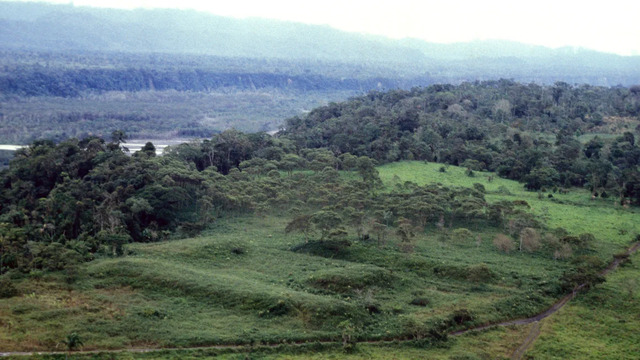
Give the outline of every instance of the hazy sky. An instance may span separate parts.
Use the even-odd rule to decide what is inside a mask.
[[[392,0],[388,1],[368,0],[221,0],[203,1],[193,0],[73,0],[76,5],[125,8],[152,7],[195,9],[232,17],[258,17],[328,25],[343,30],[382,35],[395,38],[412,37],[434,42],[456,42],[480,39],[504,39],[552,47],[575,46],[627,55],[640,55],[640,1],[632,0],[578,0],[479,0],[475,1],[461,0]],[[57,3],[70,3],[71,1],[51,0]]]

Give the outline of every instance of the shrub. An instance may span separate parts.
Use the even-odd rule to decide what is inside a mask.
[[[588,248],[591,244],[595,243],[596,239],[594,235],[590,233],[583,233],[578,236],[578,237],[580,241],[580,246],[584,248]]]
[[[567,244],[561,244],[559,248],[554,251],[554,259],[560,259],[562,260],[570,258],[572,255],[572,248]]]
[[[523,206],[529,208],[530,208],[530,206],[526,200],[515,200],[512,202],[514,206]]]
[[[259,314],[260,317],[272,317],[285,315],[289,313],[292,308],[290,304],[289,304],[283,300],[278,300],[275,304],[271,306],[265,311],[260,311]]]
[[[10,298],[18,295],[19,293],[17,289],[9,278],[5,277],[0,277],[0,299],[3,298]]]
[[[144,308],[139,314],[143,317],[147,318],[166,319],[167,317],[167,313],[162,310],[151,308]]]
[[[465,228],[456,228],[458,229],[453,230],[452,235],[456,242],[461,243],[465,243],[469,240],[473,238],[473,233],[469,230]]]
[[[567,230],[561,227],[559,227],[554,229],[553,230],[553,234],[558,237],[561,238],[568,235],[569,233]]]
[[[544,246],[552,250],[556,250],[560,248],[561,247],[561,243],[560,242],[556,236],[550,233],[546,233],[542,238],[541,241]]]
[[[584,285],[587,289],[605,281],[605,278],[600,274],[600,270],[604,268],[605,266],[604,262],[596,256],[581,256],[572,260],[573,267],[564,273],[562,277],[561,276],[562,288],[566,291],[571,291],[577,286]]]
[[[579,247],[581,243],[580,237],[571,235],[567,235],[562,237],[561,236],[560,240],[563,244],[567,244],[567,245]]]
[[[425,323],[417,320],[413,318],[406,318],[406,319],[403,325],[405,333],[415,340],[419,340],[424,338],[429,335],[430,327]]]
[[[474,320],[474,317],[469,310],[465,309],[458,309],[453,312],[450,317],[449,320],[452,325],[461,325],[465,323],[470,322]]]
[[[356,290],[361,290],[373,286],[382,286],[391,284],[395,277],[388,271],[377,268],[370,268],[364,271],[350,271],[339,268],[336,269],[329,269],[316,272],[307,279],[307,283],[313,287],[336,292],[344,293]],[[373,293],[364,293],[370,298],[372,298]]]
[[[496,276],[487,265],[483,263],[479,264],[468,267],[467,280],[474,282],[487,282],[492,280]]]
[[[327,257],[332,258],[347,252],[348,248],[351,246],[351,242],[348,240],[328,240],[324,241],[311,241],[294,246],[290,250],[294,252],[306,253],[313,255]]]
[[[481,193],[485,194],[486,192],[486,190],[483,184],[478,183],[474,183],[473,186],[474,189]]]
[[[429,299],[422,297],[416,297],[418,298],[414,298],[410,303],[411,305],[424,307],[428,305],[429,305],[430,302]]]
[[[523,229],[520,233],[520,251],[535,252],[540,246],[540,237],[538,233],[535,229],[527,227]]]
[[[512,240],[507,236],[503,234],[497,234],[493,241],[494,246],[499,250],[503,252],[508,253],[514,250],[515,246]]]
[[[246,253],[246,250],[242,247],[233,247],[231,250],[232,253],[236,255],[242,255]]]

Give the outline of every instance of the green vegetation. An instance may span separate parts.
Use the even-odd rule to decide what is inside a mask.
[[[251,344],[327,340],[342,341],[346,328],[353,340],[404,338],[431,339],[439,321],[450,329],[534,314],[546,308],[559,296],[562,274],[571,267],[571,262],[555,260],[547,245],[532,253],[516,251],[505,254],[494,248],[492,241],[495,234],[508,231],[508,222],[498,226],[483,222],[463,220],[466,226],[449,228],[448,219],[441,230],[435,223],[416,233],[410,248],[405,248],[403,236],[388,231],[385,242],[379,243],[373,235],[357,238],[353,227],[347,226],[349,246],[334,248],[327,239],[321,247],[309,248],[322,236],[320,231],[308,235],[284,232],[290,217],[236,215],[220,218],[199,238],[127,245],[123,258],[103,255],[78,269],[73,282],[67,282],[68,272],[6,274],[22,295],[0,300],[0,319],[9,332],[0,340],[1,348],[16,350],[53,349],[64,341],[59,335],[76,333],[83,341],[83,349],[135,347],[183,347],[219,344]],[[620,230],[632,231],[637,214],[607,201],[581,207],[574,202],[586,198],[578,194],[560,194],[557,202],[526,192],[514,181],[479,177],[474,180],[483,182],[493,200],[521,198],[532,202],[533,211],[543,203],[558,212],[590,211],[594,207],[611,212],[621,219],[618,228],[608,230],[609,237],[596,239],[596,253],[605,259],[628,243],[629,235],[620,235]],[[465,354],[478,356],[500,350],[502,329],[449,340],[446,348],[429,348],[434,358]],[[378,168],[382,179],[391,179],[411,174],[424,183],[446,181],[446,177],[464,173],[465,169],[451,166],[442,174],[437,163],[403,162]],[[357,344],[351,358],[384,357],[386,353],[409,358],[417,351],[410,346],[369,346]],[[307,350],[283,348],[279,355],[255,349],[259,356],[276,358],[300,351],[308,358]],[[597,224],[585,221],[578,225],[582,231],[597,231]],[[318,345],[326,351],[320,358],[344,351]],[[464,350],[465,344],[484,343],[477,351]],[[209,351],[234,358],[233,349]],[[511,189],[508,196],[493,191],[502,186]],[[392,181],[383,181],[387,191],[399,186]],[[145,356],[156,358],[171,356],[169,352]]]
[[[640,340],[639,334],[640,322],[638,318],[640,293],[638,283],[640,268],[638,264],[640,257],[636,255],[631,258],[631,262],[614,273],[608,275],[605,283],[586,293],[581,294],[573,301],[545,324],[542,329],[542,334],[527,355],[537,358],[555,359],[568,358],[597,359],[610,358],[631,359],[638,356],[637,345]]]
[[[622,205],[628,201],[640,203],[638,163],[640,156],[634,133],[638,131],[640,110],[640,88],[636,86],[627,90],[599,88],[585,85],[573,87],[565,83],[557,83],[553,86],[524,85],[505,80],[454,85],[437,85],[405,91],[375,92],[338,104],[332,104],[316,109],[303,117],[287,119],[284,135],[301,148],[331,148],[335,152],[369,157],[381,163],[409,160],[435,161],[467,168],[466,176],[474,177],[477,171],[490,170],[502,177],[520,181],[531,191],[563,190],[568,187],[584,187],[590,189],[594,197],[619,197]],[[598,133],[603,131],[616,133],[622,136],[607,140],[596,137],[583,144],[575,137],[587,132]],[[617,124],[615,129],[606,127],[612,123]]]
[[[398,352],[400,357],[411,357],[416,348],[424,348],[436,358],[509,356],[510,339],[520,338],[525,330],[499,329],[452,337],[455,330],[538,314],[578,286],[593,288],[575,306],[600,306],[593,294],[602,294],[602,303],[633,312],[634,283],[624,280],[605,283],[599,272],[640,234],[637,185],[639,148],[630,130],[608,139],[581,143],[566,128],[566,118],[495,113],[482,124],[476,111],[454,122],[440,108],[411,117],[406,107],[441,97],[444,88],[436,86],[421,90],[375,94],[313,110],[307,117],[290,119],[286,132],[276,136],[227,130],[201,141],[171,146],[159,157],[152,142],[133,155],[127,155],[125,131],[113,131],[109,143],[98,136],[54,142],[41,139],[20,150],[0,176],[0,323],[0,347],[4,350],[102,349],[223,346],[201,351],[233,357],[246,344],[260,356],[305,355],[316,350],[374,358]],[[463,93],[492,97],[496,89],[525,90],[511,81],[447,87],[452,102]],[[536,89],[554,95],[562,87],[554,106],[573,112],[575,103],[561,100],[566,92],[579,99],[586,89],[559,86]],[[595,89],[596,94],[634,101],[635,90],[615,95],[611,89]],[[611,296],[627,286],[631,304],[617,304]],[[631,117],[633,106],[605,110]],[[355,133],[336,131],[351,118]],[[355,144],[357,134],[371,137],[369,146]],[[544,346],[529,351],[552,351],[554,340],[545,340]],[[360,117],[369,117],[367,133],[358,129]],[[543,339],[554,324],[554,317],[542,325]],[[576,122],[575,131],[593,129],[589,124]],[[575,326],[558,317],[561,330]],[[369,101],[376,105],[365,112],[361,105]],[[554,132],[555,143],[544,142]],[[279,346],[280,352],[259,345]],[[478,108],[491,100],[477,100]],[[424,140],[425,131],[436,137]],[[529,125],[515,125],[526,118]],[[199,350],[185,350],[197,357]],[[171,351],[156,356],[172,357]]]

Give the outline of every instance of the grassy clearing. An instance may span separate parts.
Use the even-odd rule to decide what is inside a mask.
[[[383,243],[353,240],[350,247],[317,255],[292,249],[304,244],[303,236],[283,233],[289,218],[274,215],[262,217],[232,217],[218,220],[201,237],[156,243],[128,245],[128,256],[98,259],[82,267],[76,283],[66,284],[63,273],[25,276],[15,275],[21,296],[0,300],[0,349],[6,350],[56,350],[66,335],[75,331],[82,337],[85,349],[113,349],[137,347],[188,347],[221,344],[269,344],[330,339],[340,341],[344,323],[353,327],[353,336],[361,340],[424,336],[437,322],[451,319],[453,313],[464,308],[473,318],[459,327],[531,315],[548,307],[557,297],[558,280],[569,264],[556,260],[544,249],[533,254],[514,252],[507,254],[497,251],[491,241],[501,229],[468,225],[474,237],[462,239],[443,238],[435,226],[429,226],[412,240],[412,246],[407,250],[393,234]],[[488,201],[525,200],[536,214],[545,218],[548,227],[562,227],[573,233],[590,232],[597,236],[591,252],[607,260],[628,243],[639,224],[637,211],[616,207],[613,201],[593,200],[582,191],[539,198],[538,194],[524,191],[520,184],[481,173],[469,178],[461,168],[449,167],[442,173],[439,164],[407,162],[380,166],[380,175],[388,189],[407,180],[421,184],[437,182],[451,186],[472,186],[475,182],[485,185]],[[553,318],[545,320],[541,341],[529,351],[542,358],[577,339],[576,330],[602,341],[591,344],[606,350],[608,341],[623,338],[614,350],[623,359],[638,339],[624,334],[638,330],[638,320],[625,320],[639,312],[637,286],[630,299],[625,298],[625,286],[640,274],[636,264],[611,275],[612,279]],[[358,344],[356,352],[347,356],[341,348],[309,344],[307,350],[273,349],[256,351],[250,358],[321,358],[406,358],[427,357],[437,359],[508,357],[527,334],[527,327],[497,329],[451,338],[444,347],[418,348],[402,344],[376,345]],[[244,358],[245,354],[214,350],[111,355],[103,358],[152,358],[197,357]],[[581,358],[581,350],[571,350],[572,358]]]
[[[394,238],[384,246],[366,242],[358,242],[329,258],[291,251],[292,246],[303,242],[301,237],[284,235],[285,218],[230,218],[205,237],[150,244],[133,244],[129,246],[130,256],[100,259],[88,264],[79,281],[70,287],[54,277],[37,281],[24,279],[18,282],[23,297],[0,300],[0,320],[8,330],[0,338],[0,345],[6,350],[44,350],[59,347],[64,334],[78,332],[84,340],[86,349],[136,347],[192,346],[227,343],[248,344],[252,343],[330,339],[340,339],[341,333],[336,326],[345,319],[354,325],[362,339],[377,339],[409,335],[408,323],[415,322],[425,325],[437,318],[447,319],[455,310],[468,309],[478,323],[527,314],[547,305],[553,298],[543,294],[546,284],[552,284],[565,264],[547,258],[515,254],[505,255],[494,250],[488,240],[480,244],[443,243],[430,233],[420,235],[411,254],[400,250]],[[489,281],[471,280],[467,275],[469,268],[485,263],[496,276]],[[525,302],[534,288],[537,295]],[[425,299],[424,304],[411,304],[417,299]]]
[[[501,200],[524,200],[530,205],[532,212],[543,218],[549,228],[561,227],[574,234],[591,233],[599,240],[594,245],[595,252],[607,260],[615,253],[625,248],[636,234],[640,234],[640,211],[635,208],[625,209],[618,204],[615,198],[592,200],[590,192],[580,189],[573,189],[568,193],[564,194],[548,192],[541,193],[525,191],[523,185],[517,182],[497,177],[495,174],[486,172],[475,172],[473,177],[466,176],[464,167],[446,166],[446,172],[439,172],[443,164],[418,162],[392,163],[379,167],[380,177],[387,186],[395,186],[398,182],[411,181],[421,185],[429,183],[440,183],[450,186],[458,186],[471,187],[475,183],[483,184],[487,192],[486,199],[491,202]]]

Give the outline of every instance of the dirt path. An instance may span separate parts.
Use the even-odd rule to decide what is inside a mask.
[[[498,326],[504,326],[523,325],[537,322],[553,314],[563,307],[568,302],[575,297],[577,293],[584,289],[589,284],[581,284],[575,288],[572,292],[563,297],[546,310],[538,314],[528,318],[518,319],[497,323],[481,325],[476,327],[453,332],[449,335],[459,335],[473,331],[479,331]],[[605,276],[617,268],[624,259],[621,257],[615,257],[613,261],[603,270],[599,274]],[[630,255],[640,249],[640,242],[637,242],[625,251],[623,254]]]
[[[511,360],[520,360],[524,354],[533,343],[538,337],[540,333],[541,322],[537,321],[539,322],[534,322],[527,337],[521,345],[521,346],[517,348],[511,356]]]
[[[512,354],[511,359],[520,359],[528,349],[536,340],[540,333],[540,321],[556,312],[569,302],[576,294],[587,286],[587,284],[581,284],[574,289],[573,292],[563,297],[546,310],[532,317],[482,325],[449,333],[450,336],[456,336],[475,331],[479,331],[495,327],[501,327],[530,324],[534,324],[529,334],[523,343]],[[127,352],[142,353],[159,351],[178,350],[234,349],[243,349],[271,348],[283,345],[279,343],[256,346],[246,345],[220,345],[199,347],[181,348],[138,348],[114,350],[102,350],[80,351],[73,352],[73,354],[123,353]],[[41,352],[0,352],[0,357],[15,356],[50,355],[64,355],[68,352],[59,351],[49,352],[43,351]],[[621,257],[617,257],[600,273],[603,277],[616,269],[624,259]],[[636,242],[623,253],[629,256],[640,249],[640,242]],[[398,341],[408,341],[411,339],[386,339],[388,340],[368,341],[362,341],[365,343],[394,343]],[[338,344],[342,341],[328,340],[308,341],[308,343]],[[307,342],[302,342],[288,345],[294,346],[306,344]]]

